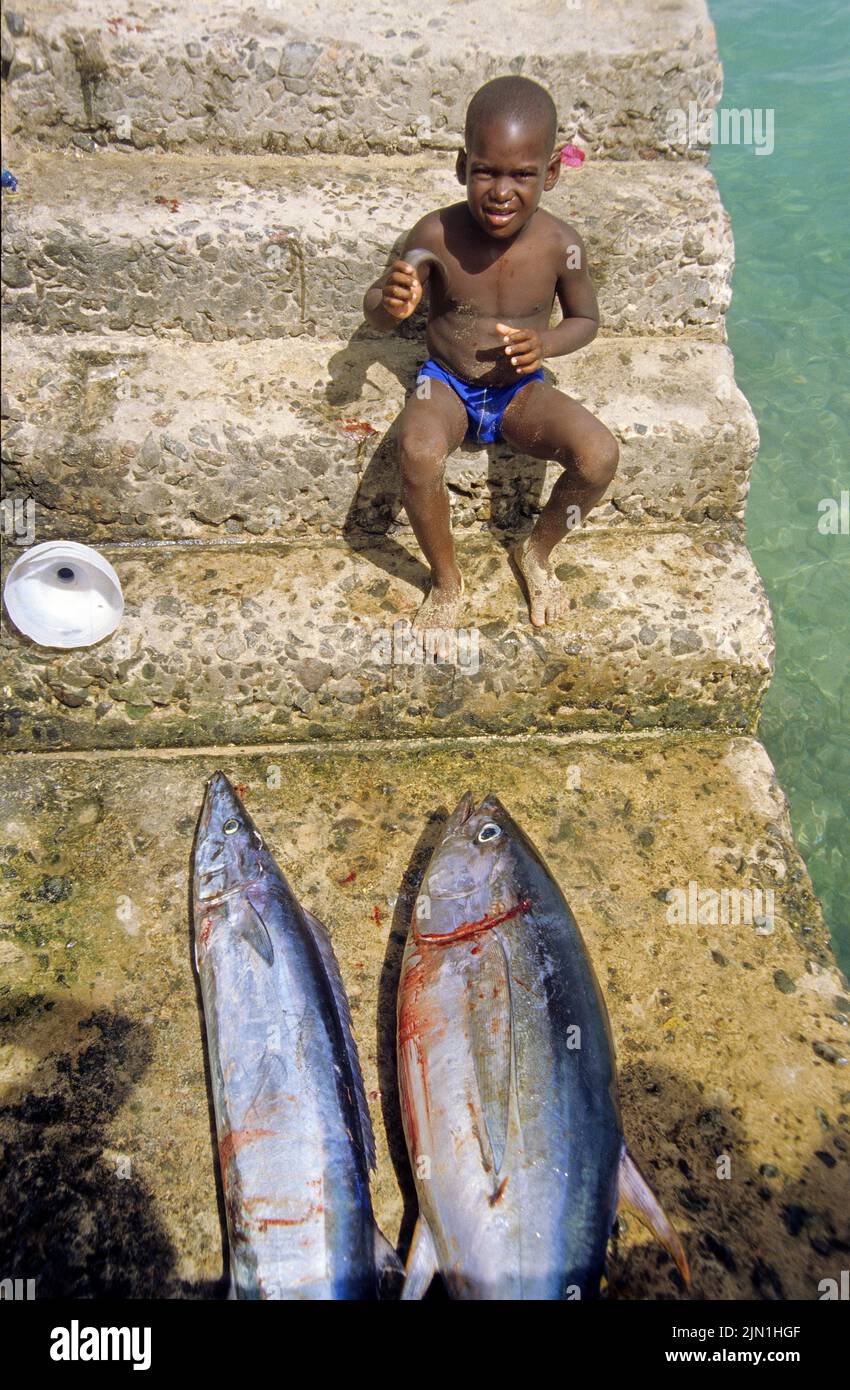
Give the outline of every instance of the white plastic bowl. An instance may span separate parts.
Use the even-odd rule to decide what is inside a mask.
[[[3,595],[9,617],[21,632],[41,646],[64,649],[91,646],[115,631],[123,614],[124,602],[118,576],[107,560],[92,548],[75,542],[53,541],[37,545],[20,556],[7,575]]]

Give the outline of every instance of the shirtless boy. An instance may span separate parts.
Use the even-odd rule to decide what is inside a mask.
[[[423,216],[406,238],[402,256],[365,293],[364,314],[372,328],[387,332],[412,314],[428,285],[427,359],[397,423],[403,504],[431,571],[431,589],[413,621],[417,627],[455,627],[464,589],[451,534],[449,497],[444,479],[446,459],[464,438],[506,441],[516,452],[562,464],[563,469],[529,536],[512,551],[526,588],[533,625],[557,622],[565,595],[549,564],[551,552],[579,516],[583,518],[600,500],[618,467],[618,444],[607,428],[580,404],[543,380],[542,361],[576,351],[596,337],[599,310],[577,230],[538,207],[542,193],[554,187],[560,172],[555,105],[546,90],[527,78],[510,76],[491,80],[473,96],[466,115],[465,147],[458,155],[456,172],[467,199]],[[563,314],[551,330],[548,322],[556,293]],[[416,248],[431,252],[436,260],[403,259]]]

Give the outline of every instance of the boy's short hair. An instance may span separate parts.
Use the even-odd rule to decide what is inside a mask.
[[[465,124],[465,142],[467,150],[471,147],[476,129],[495,120],[513,120],[522,124],[538,124],[546,130],[547,155],[553,152],[557,133],[557,112],[553,99],[545,88],[528,78],[510,75],[496,78],[483,85],[473,96],[467,109]]]

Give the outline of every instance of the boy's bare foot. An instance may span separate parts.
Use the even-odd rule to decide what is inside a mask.
[[[562,615],[565,596],[561,583],[554,575],[549,565],[541,563],[532,550],[529,538],[515,546],[512,556],[523,579],[527,594],[532,625],[540,627],[557,622]]]
[[[444,585],[433,584],[427,596],[411,621],[411,627],[422,629],[450,629],[456,626],[464,589],[463,577],[457,582]]]

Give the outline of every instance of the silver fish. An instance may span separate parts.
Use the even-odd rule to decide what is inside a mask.
[[[374,1141],[346,995],[326,928],[299,904],[229,780],[218,771],[208,784],[194,848],[193,909],[196,963],[204,1007],[220,1166],[230,1243],[231,1297],[250,1299],[356,1299],[376,1297],[382,1273],[398,1265],[394,1252],[376,1227],[371,1204],[368,1171],[375,1166]]]
[[[682,1246],[625,1147],[618,1103],[614,1056],[604,1001],[573,915],[537,851],[495,796],[476,807],[467,793],[450,818],[423,878],[403,959],[398,1002],[398,1057],[402,1118],[420,1206],[402,1298],[420,1298],[439,1270],[452,1297],[464,1299],[563,1299],[596,1297],[604,1270],[607,1245],[619,1201],[627,1201],[669,1249],[687,1282],[689,1276]]]

